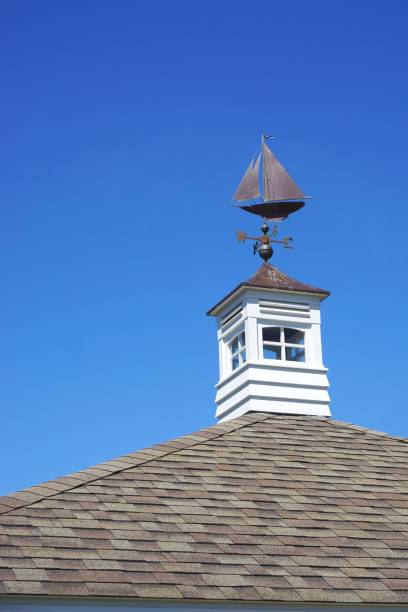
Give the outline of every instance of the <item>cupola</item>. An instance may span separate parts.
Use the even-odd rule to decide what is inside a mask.
[[[221,421],[228,420],[252,411],[273,413],[330,416],[327,371],[323,364],[321,336],[320,307],[321,301],[329,295],[328,291],[295,280],[268,263],[263,263],[256,273],[248,280],[240,284],[209,310],[208,315],[216,317],[218,333],[219,353],[219,380],[216,386],[216,417]]]

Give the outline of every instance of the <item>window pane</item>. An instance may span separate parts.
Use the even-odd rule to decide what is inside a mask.
[[[246,350],[244,350],[239,354],[241,354],[241,358],[243,363],[247,362],[246,361]]]
[[[280,342],[280,328],[278,327],[265,327],[267,328],[263,328],[263,339],[264,341],[275,342]]]
[[[238,351],[238,335],[237,337],[233,339],[230,345],[231,349],[231,352],[234,353]]]
[[[245,347],[245,332],[244,332],[242,333],[241,333],[239,337],[240,341],[240,348]]]
[[[232,370],[235,370],[239,365],[239,359],[238,355],[237,355],[232,358]]]
[[[305,360],[305,352],[304,348],[288,347],[285,348],[286,360],[289,361],[304,362]]]
[[[264,345],[263,348],[263,355],[264,359],[271,359],[280,360],[281,358],[281,347],[279,346]]]
[[[285,338],[285,342],[291,344],[304,344],[304,332],[295,329],[285,328],[284,330]]]

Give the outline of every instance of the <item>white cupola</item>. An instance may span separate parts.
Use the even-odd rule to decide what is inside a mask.
[[[221,421],[228,420],[252,411],[309,415],[330,416],[327,371],[323,364],[322,355],[320,321],[320,302],[329,295],[328,291],[304,284],[289,277],[270,264],[264,263],[252,278],[238,286],[206,313],[217,318],[219,351],[219,381],[216,386],[216,417]]]

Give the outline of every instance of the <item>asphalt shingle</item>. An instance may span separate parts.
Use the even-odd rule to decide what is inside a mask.
[[[326,418],[258,413],[237,419],[85,470],[0,499],[0,596],[26,595],[86,597],[114,597],[319,603],[408,603],[408,446],[405,440]]]

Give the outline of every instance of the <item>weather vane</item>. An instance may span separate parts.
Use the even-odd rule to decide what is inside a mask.
[[[270,234],[268,221],[280,222],[303,207],[307,197],[296,184],[265,142],[274,137],[262,135],[260,151],[251,161],[233,197],[239,208],[262,217],[265,221],[261,227],[262,236],[252,237],[241,231],[237,232],[238,241],[254,240],[254,254],[258,253],[264,261],[268,261],[272,256],[273,252],[272,243],[283,244],[284,248],[292,248],[292,238],[287,236],[277,241],[278,227],[274,226]],[[262,177],[262,194],[259,185]]]

